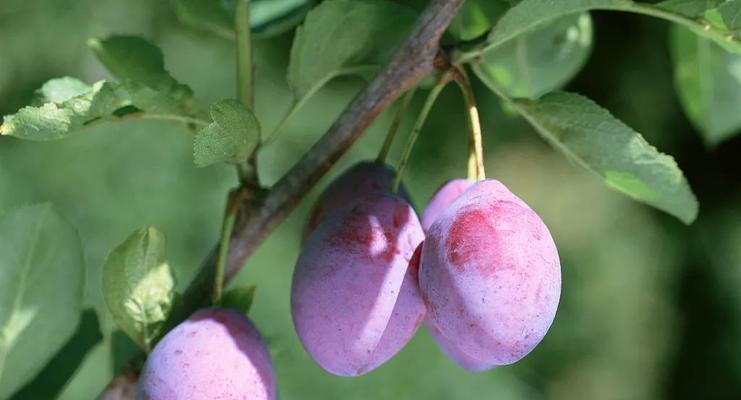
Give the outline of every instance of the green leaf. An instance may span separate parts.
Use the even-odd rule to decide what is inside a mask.
[[[710,39],[730,52],[741,54],[741,37],[738,32],[741,27],[741,0],[669,0],[656,4],[656,8],[673,12],[697,22],[699,26],[685,25],[697,35]]]
[[[721,4],[715,9],[708,10],[705,15],[708,20],[714,22],[713,25],[720,27],[731,33],[736,34],[741,30],[741,0],[732,0]]]
[[[696,19],[703,17],[707,10],[716,8],[726,0],[666,0],[655,5],[659,8],[674,12],[689,18]]]
[[[630,12],[661,18],[691,27],[696,34],[710,38],[730,51],[741,53],[741,38],[729,34],[728,30],[715,24],[708,25],[708,21],[697,15],[701,10],[701,5],[708,7],[718,4],[713,0],[687,1],[671,1],[654,5],[626,0],[523,0],[507,12],[499,21],[489,34],[487,47],[491,48],[499,46],[516,37],[539,27],[561,16],[595,10],[608,10]],[[734,10],[729,5],[725,15],[733,20]],[[707,15],[707,11],[702,14]]]
[[[675,86],[682,106],[688,117],[700,132],[708,145],[714,145],[733,136],[741,131],[741,83],[741,55],[729,53],[713,42],[693,34],[690,30],[676,26],[671,33],[671,50],[674,66],[674,76]]]
[[[191,108],[192,90],[187,86],[179,83],[165,70],[163,53],[158,47],[149,41],[139,36],[118,36],[114,35],[103,39],[90,39],[88,44],[98,58],[115,77],[120,80],[129,93],[133,105],[142,110],[152,112],[163,112],[187,114]]]
[[[239,310],[246,314],[248,314],[253,302],[256,289],[255,285],[250,285],[250,286],[234,288],[223,294],[221,301],[221,306]]]
[[[510,9],[499,21],[489,35],[488,41],[493,48],[500,45],[520,35],[533,30],[557,18],[568,15],[582,13],[590,10],[601,9],[614,9],[618,10],[630,8],[634,3],[629,0],[561,0],[557,1],[549,0],[524,0]]]
[[[536,98],[564,85],[582,68],[590,53],[592,40],[592,28],[591,19],[588,12],[559,18],[537,30],[518,36],[502,45],[484,53],[480,62],[474,64],[474,71],[481,80],[500,88],[512,97]]]
[[[57,215],[49,203],[20,207],[0,217],[0,311],[0,398],[5,399],[37,375],[54,355],[74,333],[80,319],[83,298],[84,266],[82,247],[77,232],[65,221]]]
[[[659,152],[639,134],[589,99],[573,93],[555,92],[543,97],[539,100],[516,100],[514,104],[520,112],[546,140],[575,163],[597,174],[612,188],[622,192],[635,199],[667,212],[687,224],[695,220],[698,210],[698,203],[683,174],[672,157]]]
[[[495,23],[509,8],[509,3],[504,0],[467,0],[450,23],[449,30],[452,35],[461,40],[470,40],[478,37],[486,33]]]
[[[292,46],[288,71],[288,79],[297,100],[312,93],[332,78],[340,75],[355,74],[367,75],[377,70],[409,31],[415,19],[415,13],[402,5],[385,0],[326,0],[309,12],[303,25],[297,29]]]
[[[53,399],[57,398],[67,383],[77,371],[87,355],[103,338],[100,329],[97,316],[94,310],[88,309],[82,313],[80,322],[74,334],[33,380],[29,382],[12,396],[10,400],[43,399]]]
[[[263,38],[273,36],[284,32],[292,28],[300,22],[311,7],[313,0],[252,0],[250,4],[250,23],[253,34],[257,38]],[[176,15],[181,22],[194,28],[206,30],[225,38],[234,38],[234,11],[235,1],[217,0],[173,0]]]
[[[259,142],[260,132],[260,126],[256,117],[239,102],[235,100],[223,100],[212,104],[210,111],[213,123],[199,131],[194,138],[194,161],[197,166],[202,167],[221,162],[227,163],[238,164],[246,160],[254,150]]]
[[[96,119],[108,116],[117,109],[126,105],[128,95],[116,84],[101,81],[89,86],[73,78],[62,78],[48,81],[39,91],[34,102],[39,106],[29,106],[22,108],[14,115],[5,116],[3,123],[0,127],[0,134],[14,136],[22,139],[43,141],[61,139]]]
[[[171,308],[174,295],[175,281],[166,259],[166,246],[164,234],[153,227],[147,227],[136,231],[110,253],[103,267],[102,289],[106,303],[116,323],[125,332],[145,351],[150,351],[160,334]]]

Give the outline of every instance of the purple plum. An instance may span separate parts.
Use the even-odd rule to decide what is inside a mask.
[[[209,308],[200,310],[166,334],[149,355],[138,383],[136,399],[141,400],[195,400],[228,399],[270,400],[278,398],[273,369],[268,351],[255,327],[243,313],[236,310],[223,308]]]
[[[454,201],[437,219],[430,228],[423,246],[419,276],[420,288],[428,310],[427,324],[436,341],[452,359],[464,368],[476,371],[513,363],[524,357],[542,340],[554,319],[560,296],[561,281],[560,262],[555,244],[546,226],[536,213],[498,181],[486,180],[474,184]]]
[[[443,184],[435,193],[430,200],[425,209],[422,216],[421,221],[423,228],[426,232],[439,216],[467,189],[476,182],[470,179],[463,179],[459,178],[450,180]]]
[[[391,183],[395,175],[395,170],[389,166],[375,161],[365,161],[354,165],[332,182],[321,195],[309,213],[309,217],[303,230],[302,241],[305,242],[308,237],[328,215],[364,196],[376,192],[389,192]],[[398,190],[402,197],[408,200],[409,198],[402,184]]]
[[[425,307],[419,292],[417,270],[409,268],[411,258],[424,236],[419,220],[410,204],[399,196],[387,193],[376,192],[362,198],[330,215],[309,238],[300,255],[294,272],[291,293],[292,316],[297,333],[305,349],[320,366],[334,374],[344,376],[356,376],[370,371],[388,360],[408,342],[417,330],[425,315]]]

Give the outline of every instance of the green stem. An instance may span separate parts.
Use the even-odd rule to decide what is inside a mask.
[[[702,30],[706,36],[718,42],[728,42],[733,43],[737,46],[741,46],[741,39],[734,37],[727,32],[718,29],[707,23],[678,14],[647,3],[630,2],[629,3],[611,6],[590,8],[583,11],[612,11],[625,12],[654,17],[675,23],[696,30]],[[495,42],[489,42],[485,36],[477,38],[470,42],[463,44],[452,52],[451,63],[455,65],[470,61],[480,56],[485,52],[496,48],[512,39],[516,34],[511,37],[505,37]]]
[[[220,304],[223,291],[223,287],[226,264],[228,260],[229,247],[231,236],[235,223],[239,208],[239,204],[242,198],[239,194],[240,192],[233,193],[230,196],[227,206],[223,222],[217,262],[215,268],[212,297],[212,304],[216,305]]]
[[[160,120],[180,122],[188,124],[192,124],[198,126],[204,127],[209,125],[211,123],[208,121],[192,117],[178,115],[172,114],[152,114],[144,113],[133,119],[145,119]],[[122,117],[119,119],[128,119],[130,118]]]
[[[253,89],[253,76],[250,19],[250,0],[237,0],[235,11],[235,26],[238,82],[238,97],[248,110],[253,111],[254,102]]]
[[[250,0],[237,0],[235,8],[235,18],[234,23],[236,43],[237,73],[237,79],[238,83],[237,87],[238,97],[246,109],[254,113],[254,87],[253,64],[250,19]],[[247,159],[236,166],[239,179],[243,184],[250,186],[257,186],[259,181],[257,174],[257,152],[260,146],[257,146]]]
[[[440,78],[428,95],[418,116],[404,149],[400,159],[396,174],[391,184],[391,191],[394,192],[398,191],[403,175],[413,148],[431,109],[442,90],[451,79],[450,74],[446,72]]]
[[[377,163],[384,164],[389,152],[395,136],[406,112],[416,91],[416,86],[408,91],[403,98],[396,112],[393,120],[377,158]]]
[[[470,136],[469,139],[468,178],[474,180],[485,180],[485,175],[481,125],[474,93],[465,69],[461,68],[456,68],[458,73],[455,80],[462,92],[466,109]]]
[[[136,112],[120,116],[111,116],[103,117],[89,121],[83,124],[86,127],[92,127],[107,122],[112,122],[136,120],[156,120],[176,122],[184,123],[191,126],[191,130],[195,127],[203,127],[208,126],[211,122],[199,118],[173,114],[153,114],[142,112]]]

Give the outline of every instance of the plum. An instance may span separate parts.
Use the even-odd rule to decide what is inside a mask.
[[[337,210],[368,194],[375,192],[389,192],[391,183],[395,175],[395,170],[390,166],[374,161],[364,161],[354,165],[332,182],[321,195],[309,213],[309,217],[303,231],[302,239],[305,243],[307,238],[328,215]],[[398,190],[402,197],[408,200],[409,198],[402,184]]]
[[[138,384],[136,399],[143,400],[258,399],[277,399],[277,392],[273,369],[268,351],[255,327],[241,311],[224,308],[210,308],[200,310],[166,334],[149,355]]]
[[[464,368],[475,371],[513,363],[525,356],[542,340],[554,319],[560,296],[561,280],[560,263],[556,247],[546,226],[536,213],[502,184],[494,179],[475,183],[452,203],[430,227],[423,247],[419,275],[420,288],[428,311],[427,323],[433,337],[451,358]]]
[[[425,308],[420,295],[417,280],[417,271],[409,268],[410,260],[424,236],[419,220],[410,204],[400,197],[389,193],[376,192],[361,198],[329,216],[308,239],[300,255],[294,272],[291,293],[292,316],[297,333],[304,347],[312,358],[327,371],[340,376],[356,376],[370,371],[391,358],[410,340],[424,318]]]
[[[470,179],[461,179],[459,178],[450,180],[443,184],[435,193],[430,200],[425,209],[422,216],[421,221],[424,230],[428,231],[430,227],[439,216],[468,188],[476,182]]]

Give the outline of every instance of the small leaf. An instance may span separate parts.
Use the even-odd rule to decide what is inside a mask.
[[[674,79],[681,105],[689,118],[702,134],[708,144],[713,145],[731,137],[741,131],[741,69],[741,55],[729,53],[713,42],[693,34],[690,30],[675,25],[672,31],[671,40],[671,47],[674,65]]]
[[[270,37],[284,32],[294,27],[300,22],[311,7],[313,0],[252,0],[250,4],[250,21],[251,29],[255,38],[261,38]],[[175,13],[181,22],[194,28],[208,31],[225,38],[234,38],[234,9],[236,1],[218,0],[174,0]]]
[[[187,86],[179,83],[165,70],[163,53],[158,47],[149,41],[139,36],[114,36],[101,39],[90,39],[88,44],[98,58],[114,76],[120,80],[123,85],[130,93],[132,104],[143,111],[165,111],[173,113],[186,113],[190,110],[192,94],[191,89]]]
[[[212,105],[210,111],[213,122],[195,135],[194,140],[194,161],[197,166],[202,167],[221,162],[237,164],[246,160],[257,146],[260,135],[260,126],[257,118],[240,103],[235,100],[222,100]]]
[[[0,311],[0,398],[5,399],[37,375],[74,333],[80,319],[83,297],[84,273],[85,269],[82,248],[77,232],[65,221],[57,215],[49,204],[39,204],[18,208],[0,217]]]
[[[336,76],[351,74],[371,74],[385,61],[408,32],[416,18],[413,11],[399,4],[384,0],[326,0],[309,12],[303,25],[297,30],[292,46],[288,71],[288,80],[296,98],[303,97]]]
[[[166,246],[164,234],[153,227],[138,229],[110,253],[103,267],[102,287],[105,300],[115,322],[125,332],[145,351],[149,351],[161,333],[161,329],[169,314],[174,296],[175,280],[166,259]]]
[[[590,54],[592,38],[592,28],[591,19],[588,12],[559,18],[536,30],[516,37],[502,45],[484,53],[481,61],[474,64],[474,71],[480,79],[500,88],[512,97],[536,98],[566,84],[582,67]]]
[[[221,306],[239,310],[246,314],[248,314],[254,299],[256,288],[254,285],[244,287],[240,287],[229,290],[222,296],[221,302]]]
[[[514,104],[520,112],[537,130],[547,140],[557,149],[577,164],[597,174],[612,188],[622,192],[635,199],[667,212],[687,224],[695,220],[698,210],[698,203],[685,178],[672,157],[659,152],[639,134],[592,101],[580,95],[563,92],[554,92],[543,97],[539,100],[516,100]]]
[[[34,103],[46,102],[38,106],[29,106],[22,108],[14,115],[5,116],[3,124],[0,128],[0,134],[14,136],[21,139],[42,141],[62,139],[92,121],[109,115],[117,109],[126,105],[128,95],[116,84],[101,81],[89,86],[72,78],[62,78],[50,81],[41,88]]]
[[[10,400],[43,399],[56,399],[84,361],[87,355],[102,339],[97,316],[94,310],[88,309],[82,313],[82,317],[74,334],[46,365],[36,377],[13,395]]]

